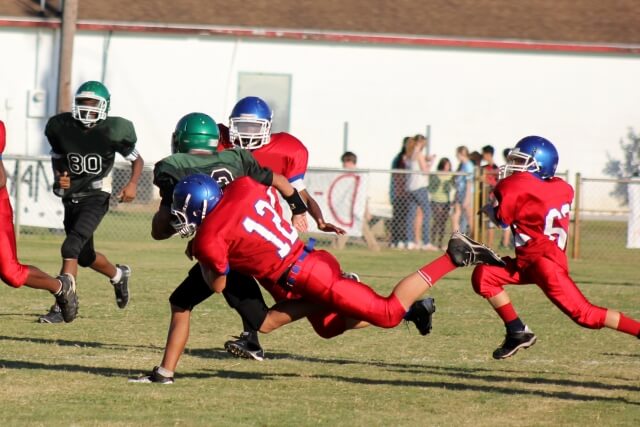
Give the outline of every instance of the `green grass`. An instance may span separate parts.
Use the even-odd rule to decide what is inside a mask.
[[[386,426],[409,425],[510,425],[640,425],[640,354],[637,339],[608,330],[594,331],[578,327],[554,307],[534,285],[511,290],[514,305],[540,338],[536,346],[500,363],[491,359],[491,352],[502,341],[503,327],[487,303],[472,292],[469,281],[471,269],[460,269],[438,283],[431,293],[437,302],[433,333],[424,338],[411,326],[387,330],[368,328],[325,341],[316,336],[304,320],[261,338],[269,359],[261,363],[230,358],[221,346],[230,335],[240,333],[240,321],[218,295],[199,306],[193,314],[191,337],[173,386],[127,384],[126,377],[147,371],[161,360],[169,314],[167,298],[191,265],[182,254],[183,241],[153,242],[148,238],[148,222],[125,225],[124,238],[108,242],[109,222],[105,222],[97,238],[97,246],[115,262],[129,262],[134,270],[131,305],[125,310],[117,310],[112,291],[106,280],[89,270],[81,270],[78,280],[81,307],[79,318],[71,324],[41,325],[34,321],[52,302],[47,293],[26,289],[0,288],[2,328],[0,332],[0,426],[13,425],[259,425]],[[617,256],[587,258],[572,262],[572,274],[587,297],[596,304],[616,308],[640,318],[640,286],[637,271],[637,253],[616,248]],[[352,248],[336,253],[346,270],[356,271],[382,294],[388,293],[397,280],[435,256],[431,253],[384,251],[377,253]],[[51,272],[58,270],[60,236],[23,236],[20,241],[20,258]]]

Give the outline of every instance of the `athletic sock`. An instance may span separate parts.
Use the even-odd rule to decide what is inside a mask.
[[[160,365],[157,369],[157,372],[164,377],[168,378],[172,378],[174,376],[174,372],[164,368],[161,366]]]
[[[61,281],[59,279],[60,286],[58,290],[54,292],[50,292],[55,296],[60,296],[62,294],[63,290],[63,285]]]
[[[499,307],[495,308],[495,310],[504,323],[508,333],[522,332],[525,328],[524,324],[518,316],[511,302],[510,302]]]
[[[117,267],[116,268],[116,274],[110,280],[112,284],[114,284],[118,283],[121,279],[123,274],[121,269]]]
[[[639,337],[640,337],[640,322],[628,317],[621,313],[620,312],[620,316],[619,323],[617,329],[618,331],[622,332]]]
[[[440,279],[445,275],[452,271],[458,267],[451,261],[451,259],[447,253],[420,268],[417,272],[432,286]]]

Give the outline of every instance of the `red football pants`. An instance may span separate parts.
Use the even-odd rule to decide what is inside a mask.
[[[342,278],[340,265],[334,256],[322,249],[308,254],[304,261],[298,264],[302,268],[295,276],[295,282],[293,290],[307,300],[321,304],[328,309],[323,313],[317,313],[309,318],[316,330],[324,328],[335,330],[340,324],[344,329],[344,318],[351,318],[365,321],[379,327],[390,328],[397,326],[402,320],[407,311],[393,294],[387,297],[380,296],[368,286],[355,280]]]
[[[13,287],[18,288],[25,284],[29,273],[28,267],[18,262],[13,222],[13,213],[5,187],[0,190],[0,277],[4,282]]]
[[[585,328],[601,329],[604,325],[607,309],[593,305],[585,297],[570,277],[566,269],[549,259],[542,257],[522,271],[518,269],[515,259],[509,258],[503,258],[507,263],[506,267],[500,267],[484,265],[480,265],[475,268],[472,275],[472,282],[475,292],[487,299],[497,295],[503,291],[503,286],[508,284],[521,285],[535,283],[554,304],[575,322]]]

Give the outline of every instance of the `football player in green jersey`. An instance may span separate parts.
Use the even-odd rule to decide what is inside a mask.
[[[248,176],[266,185],[273,186],[280,192],[288,203],[293,213],[292,223],[297,230],[302,232],[307,230],[306,207],[297,191],[284,176],[273,173],[270,169],[261,167],[249,151],[240,149],[231,149],[218,152],[217,147],[219,135],[217,125],[211,117],[202,113],[190,113],[180,119],[172,136],[172,155],[156,163],[154,170],[154,184],[160,189],[161,201],[152,223],[152,237],[157,240],[167,239],[177,233],[185,237],[191,236],[193,230],[177,227],[180,222],[171,214],[174,187],[185,177],[194,173],[204,173],[215,178],[219,185],[223,188],[237,177]],[[196,263],[190,270],[188,275],[174,291],[169,299],[171,306],[171,320],[167,348],[177,349],[185,331],[189,329],[191,310],[214,293],[203,279],[200,265]],[[223,293],[227,303],[252,325],[261,325],[268,310],[258,286],[248,286],[241,280],[237,280],[239,274],[231,270],[228,274],[229,285]],[[165,357],[175,356],[176,352],[167,351]]]
[[[109,207],[110,190],[104,181],[113,168],[116,152],[132,163],[131,177],[117,197],[123,202],[130,202],[135,198],[139,179],[144,163],[135,146],[137,139],[133,124],[124,118],[108,116],[110,105],[110,93],[102,82],[88,81],[80,85],[75,94],[72,111],[55,115],[48,120],[45,130],[45,134],[51,146],[52,164],[55,178],[54,193],[63,199],[64,211],[64,225],[66,236],[61,248],[62,262],[61,273],[77,276],[78,265],[88,267],[108,277],[114,288],[118,308],[125,308],[129,300],[128,282],[132,270],[126,265],[113,265],[106,256],[94,250],[93,235]],[[58,323],[62,321],[59,308],[55,303],[49,312],[39,318],[41,323]]]

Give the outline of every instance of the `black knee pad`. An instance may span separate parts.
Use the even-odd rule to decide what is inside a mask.
[[[92,251],[82,251],[79,257],[78,258],[78,264],[82,267],[88,267],[92,265],[95,261],[96,259],[96,255],[95,251],[91,250]]]
[[[230,271],[227,277],[227,283],[223,295],[228,304],[238,312],[242,318],[244,326],[257,331],[265,320],[268,312],[268,308],[263,298],[257,283],[251,276],[246,276],[233,271]]]
[[[202,275],[199,264],[195,264],[190,270],[188,275],[178,287],[174,290],[169,299],[170,303],[177,307],[187,310],[192,311],[194,307],[211,296],[214,293],[206,283]]]
[[[82,250],[84,242],[83,242],[81,237],[74,233],[70,233],[65,239],[61,247],[61,255],[63,259],[78,259]]]

